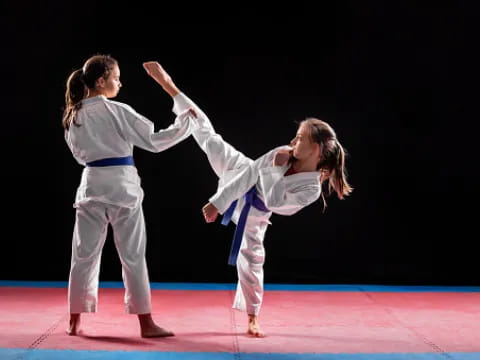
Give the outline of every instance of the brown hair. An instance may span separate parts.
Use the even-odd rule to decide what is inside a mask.
[[[322,173],[320,180],[322,184],[327,180],[328,195],[335,191],[339,199],[343,199],[351,193],[353,189],[347,182],[347,172],[345,164],[346,151],[338,140],[335,132],[329,124],[321,120],[314,118],[307,118],[300,123],[300,125],[304,124],[308,126],[311,140],[320,145],[321,157],[316,169]],[[327,205],[322,190],[322,197],[325,208]]]
[[[65,108],[63,113],[62,124],[67,131],[72,123],[77,126],[80,126],[75,121],[76,115],[82,104],[81,102],[88,94],[88,89],[94,89],[97,80],[102,77],[106,80],[110,74],[115,65],[119,64],[114,58],[109,55],[94,55],[87,60],[82,68],[72,72],[68,78],[66,83],[65,104]]]

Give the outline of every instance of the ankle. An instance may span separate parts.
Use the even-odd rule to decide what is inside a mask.
[[[154,322],[152,318],[151,313],[147,313],[149,314],[138,314],[138,318],[141,326],[149,326],[154,325]]]

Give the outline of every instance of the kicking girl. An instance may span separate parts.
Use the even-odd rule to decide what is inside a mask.
[[[346,180],[345,152],[337,137],[336,133],[328,123],[314,118],[308,118],[301,122],[295,136],[289,145],[277,147],[254,161],[235,149],[217,134],[207,116],[184,94],[179,90],[164,69],[155,62],[143,64],[147,70],[164,88],[170,89],[170,94],[175,100],[174,112],[178,114],[190,109],[194,111],[196,118],[196,125],[192,134],[201,149],[205,152],[210,163],[219,180],[217,191],[202,209],[206,222],[214,222],[219,213],[224,215],[222,223],[227,224],[231,218],[237,225],[228,263],[236,266],[238,273],[238,284],[233,307],[246,312],[248,316],[248,334],[259,337],[264,336],[259,324],[258,318],[263,298],[263,267],[265,256],[263,242],[271,214],[292,215],[322,197],[325,206],[325,198],[322,192],[322,185],[330,193],[334,191],[341,200],[353,190]]]

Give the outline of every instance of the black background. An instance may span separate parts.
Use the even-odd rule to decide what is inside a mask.
[[[477,226],[479,174],[476,161],[478,110],[473,109],[478,92],[472,70],[476,64],[469,54],[474,14],[460,1],[448,5],[431,7],[417,4],[340,3],[324,9],[288,8],[260,9],[231,4],[216,9],[183,7],[157,10],[139,6],[125,7],[96,4],[30,4],[3,5],[2,22],[6,36],[2,58],[2,194],[3,202],[0,280],[68,280],[74,213],[72,205],[82,169],[73,159],[64,141],[61,119],[66,77],[92,54],[107,53],[119,60],[123,88],[115,100],[125,102],[154,122],[157,130],[168,126],[173,120],[171,98],[142,70],[142,61],[158,60],[171,75],[177,85],[207,113],[223,138],[251,158],[256,158],[278,145],[287,144],[296,132],[296,122],[310,115],[329,121],[348,152],[347,166],[354,191],[344,202],[329,196],[327,210],[323,215],[321,200],[291,217],[274,215],[266,236],[265,283],[478,284]],[[216,189],[216,177],[192,137],[159,155],[136,149],[134,155],[145,193],[144,208],[148,235],[147,258],[151,281],[235,282],[235,269],[226,264],[234,227],[204,223],[200,210]],[[101,280],[121,280],[120,265],[110,234],[102,256]]]

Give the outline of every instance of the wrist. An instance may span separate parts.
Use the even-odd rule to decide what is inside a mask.
[[[171,80],[170,80],[166,82],[159,81],[157,80],[158,82],[162,87],[172,98],[179,94],[180,92],[179,90]]]

